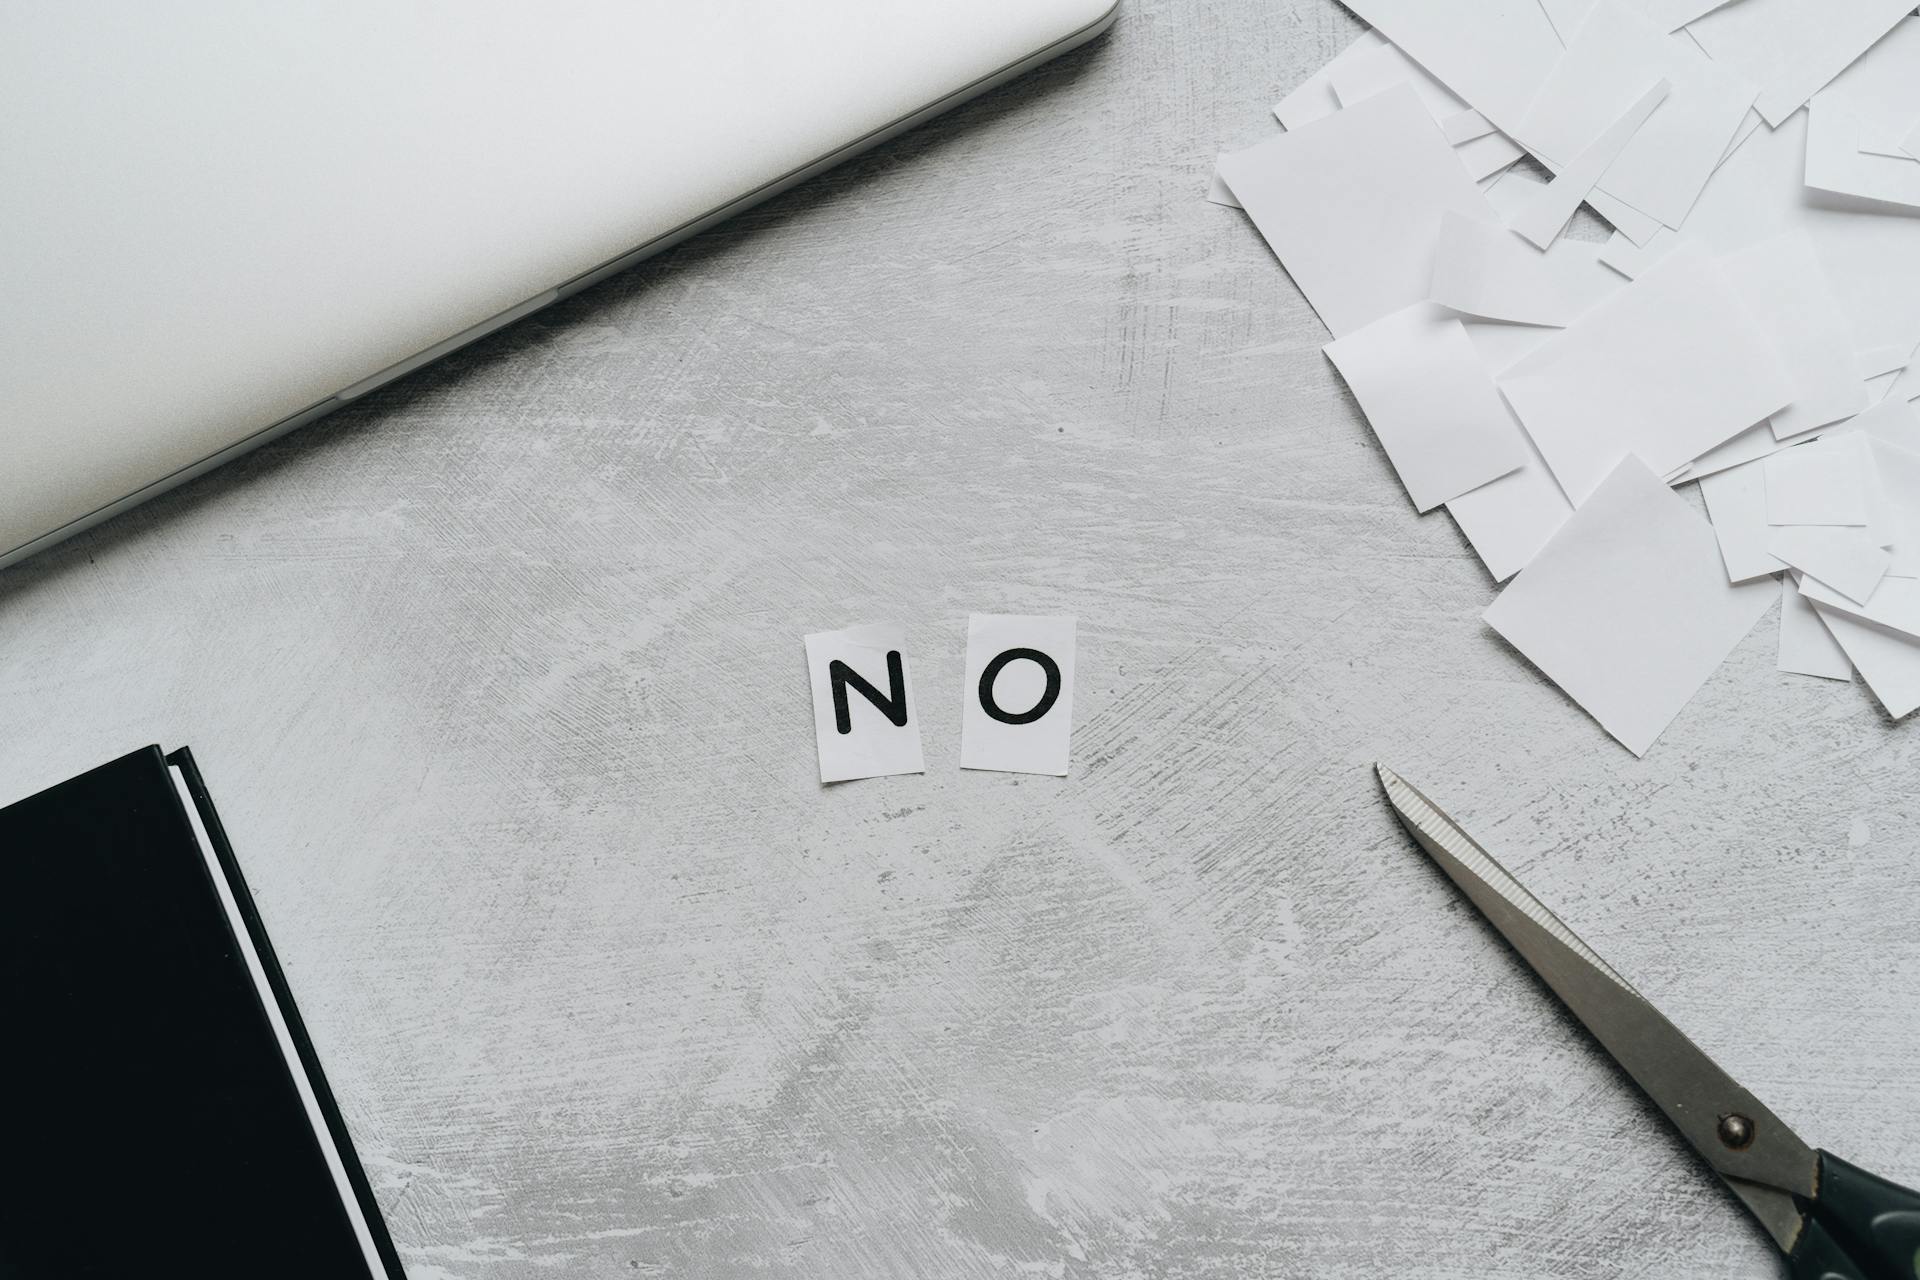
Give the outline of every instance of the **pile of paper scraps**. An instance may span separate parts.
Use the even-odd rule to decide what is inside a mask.
[[[1779,669],[1839,681],[1857,672],[1894,718],[1920,707],[1920,420],[1910,402],[1920,384],[1920,20],[1907,0],[1345,0],[1372,28],[1274,107],[1285,132],[1220,158],[1210,199],[1243,208],[1336,339],[1327,347],[1418,511],[1445,506],[1502,589],[1486,621],[1633,752],[1641,755],[1779,596]],[[1613,231],[1606,241],[1564,235],[1583,202]],[[1711,527],[1673,487],[1698,482]]]

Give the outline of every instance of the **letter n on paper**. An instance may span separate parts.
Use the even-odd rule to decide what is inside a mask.
[[[812,695],[822,783],[925,771],[922,748],[905,651],[905,627],[899,624],[875,624],[804,636]]]

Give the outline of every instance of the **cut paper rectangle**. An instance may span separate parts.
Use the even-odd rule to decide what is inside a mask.
[[[1828,629],[1815,606],[1801,594],[1791,574],[1783,574],[1781,581],[1781,605],[1776,668],[1783,672],[1843,681],[1850,680],[1853,668],[1844,651]]]
[[[1787,440],[1777,440],[1769,423],[1763,421],[1701,455],[1669,480],[1676,485],[1704,477],[1766,457],[1803,442],[1819,431]]]
[[[1417,61],[1452,92],[1504,130],[1522,117],[1562,47],[1552,23],[1538,4],[1507,0],[1450,0],[1442,5],[1430,0],[1343,0],[1347,7]]]
[[[1632,208],[1606,192],[1596,188],[1588,192],[1585,203],[1608,224],[1635,244],[1644,246],[1662,232],[1668,230],[1659,220]],[[1549,171],[1554,170],[1554,166],[1548,165]]]
[[[1221,158],[1221,174],[1305,296],[1337,338],[1426,298],[1432,272],[1434,239],[1441,215],[1448,210],[1484,219],[1492,217],[1485,199],[1410,88],[1400,85],[1309,125]]]
[[[1920,639],[1898,634],[1816,604],[1820,617],[1854,668],[1892,719],[1901,719],[1920,706]]]
[[[1817,99],[1809,108],[1804,178],[1807,187],[1897,205],[1920,206],[1920,162],[1872,154],[1858,149],[1863,125],[1858,118],[1841,108]]]
[[[1854,355],[1850,326],[1830,288],[1827,272],[1804,230],[1767,239],[1721,257],[1717,262],[1732,293],[1777,352],[1781,371],[1792,391],[1792,401],[1771,416],[1775,437],[1785,439],[1856,414],[1868,407],[1866,381]]]
[[[1766,521],[1766,493],[1763,474],[1757,462],[1734,467],[1703,478],[1699,483],[1729,582],[1745,582],[1781,571],[1786,566],[1766,549],[1773,528]]]
[[[1772,583],[1728,584],[1711,528],[1638,460],[1629,458],[1613,470],[1487,611],[1484,619],[1634,754],[1642,755],[1775,599]]]
[[[1807,112],[1798,112],[1776,130],[1763,129],[1730,158],[1710,182],[1686,222],[1685,238],[1717,254],[1797,228],[1811,236],[1850,326],[1856,349],[1920,339],[1920,291],[1912,285],[1920,276],[1920,240],[1913,219],[1807,190],[1804,183],[1808,135]]]
[[[1449,143],[1456,146],[1496,132],[1495,126],[1481,113],[1470,108],[1462,108],[1440,119],[1443,134]],[[1516,146],[1516,156],[1520,152]]]
[[[1219,171],[1217,159],[1216,166],[1211,176],[1206,197],[1210,203],[1241,210],[1242,206],[1226,184]]]
[[[1600,303],[1501,375],[1497,381],[1575,506],[1628,454],[1636,455],[1656,474],[1666,475],[1767,417],[1791,399],[1766,340],[1733,301],[1711,258],[1685,245],[1651,266],[1637,281]]]
[[[1672,32],[1686,26],[1712,11],[1734,0],[1640,0],[1640,8],[1646,18],[1665,31]]]
[[[1840,613],[1910,637],[1920,637],[1920,579],[1889,576],[1883,579],[1866,603],[1860,602],[1810,576],[1802,575],[1800,584],[1803,594],[1829,614]]]
[[[924,772],[924,760],[906,658],[904,625],[890,623],[865,625],[804,636],[812,696],[821,781],[825,783],[892,775]]]
[[[1341,107],[1332,87],[1331,75],[1342,64],[1386,43],[1385,37],[1375,30],[1370,29],[1363,32],[1345,49],[1303,81],[1273,107],[1273,114],[1286,129],[1293,130],[1336,113]]]
[[[1709,11],[1687,26],[1687,31],[1712,59],[1761,86],[1755,105],[1770,125],[1778,126],[1913,10],[1911,0],[1742,0]]]
[[[1886,550],[1876,545],[1863,529],[1813,526],[1774,527],[1769,536],[1767,546],[1769,554],[1856,602],[1865,604],[1887,573],[1892,558]]]
[[[1465,314],[1514,323],[1557,327],[1566,325],[1620,287],[1619,279],[1597,262],[1597,248],[1583,242],[1556,242],[1546,254],[1525,243],[1505,226],[1448,212],[1442,219],[1434,253],[1434,271],[1430,294],[1433,301]]]
[[[1412,88],[1472,177],[1479,180],[1515,162],[1523,151],[1508,138],[1494,133],[1492,125],[1481,114],[1466,107],[1460,99],[1396,46],[1387,44],[1358,55],[1331,69],[1330,80],[1336,97],[1345,108],[1401,84]],[[1455,117],[1472,117],[1479,125],[1468,123],[1468,137],[1455,138],[1447,126]]]
[[[972,614],[969,620],[962,713],[961,768],[1066,777],[1069,769],[1076,658],[1076,619],[1071,617]]]
[[[1755,85],[1706,58],[1689,41],[1673,39],[1618,0],[1600,0],[1593,4],[1513,135],[1531,151],[1555,163],[1568,163],[1594,145],[1622,115],[1633,108],[1651,79],[1662,78],[1671,85],[1667,98],[1623,146],[1595,185],[1669,226],[1679,226],[1734,137],[1757,91]]]
[[[1528,462],[1510,473],[1448,501],[1445,506],[1495,582],[1502,582],[1525,567],[1573,512],[1547,466],[1528,442]]]
[[[1863,379],[1870,379],[1884,374],[1897,372],[1907,367],[1914,351],[1905,344],[1886,344],[1860,352],[1855,359]]]
[[[1604,244],[1599,253],[1600,261],[1628,279],[1635,279],[1680,242],[1670,233],[1658,236],[1645,245],[1637,245],[1630,239],[1616,230]]]
[[[1808,106],[1815,112],[1838,111],[1854,120],[1855,146],[1862,151],[1902,160],[1912,160],[1901,143],[1920,118],[1920,20],[1908,16],[1815,95]]]
[[[1868,522],[1868,455],[1858,434],[1829,437],[1789,449],[1764,459],[1761,464],[1765,478],[1768,524],[1773,525],[1814,525],[1865,526]]]
[[[1325,351],[1349,385],[1417,509],[1423,512],[1512,471],[1528,460],[1519,429],[1458,320],[1434,304],[1422,303],[1381,319],[1326,346]]]
[[[1634,136],[1666,98],[1671,86],[1661,79],[1643,92],[1633,105],[1584,150],[1566,164],[1529,205],[1510,220],[1511,228],[1542,249],[1559,236],[1578,205],[1592,193],[1596,185]]]

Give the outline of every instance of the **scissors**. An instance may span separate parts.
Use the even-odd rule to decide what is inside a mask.
[[[1790,1128],[1730,1077],[1524,888],[1438,807],[1390,769],[1376,765],[1386,798],[1409,833],[1659,1108],[1761,1224],[1786,1258],[1791,1280],[1920,1280],[1920,1195],[1806,1145]]]

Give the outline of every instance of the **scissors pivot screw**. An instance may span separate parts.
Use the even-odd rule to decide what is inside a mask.
[[[1717,1129],[1717,1136],[1726,1147],[1733,1150],[1743,1150],[1752,1143],[1754,1136],[1754,1127],[1752,1121],[1746,1117],[1738,1114],[1729,1114],[1720,1118]]]

